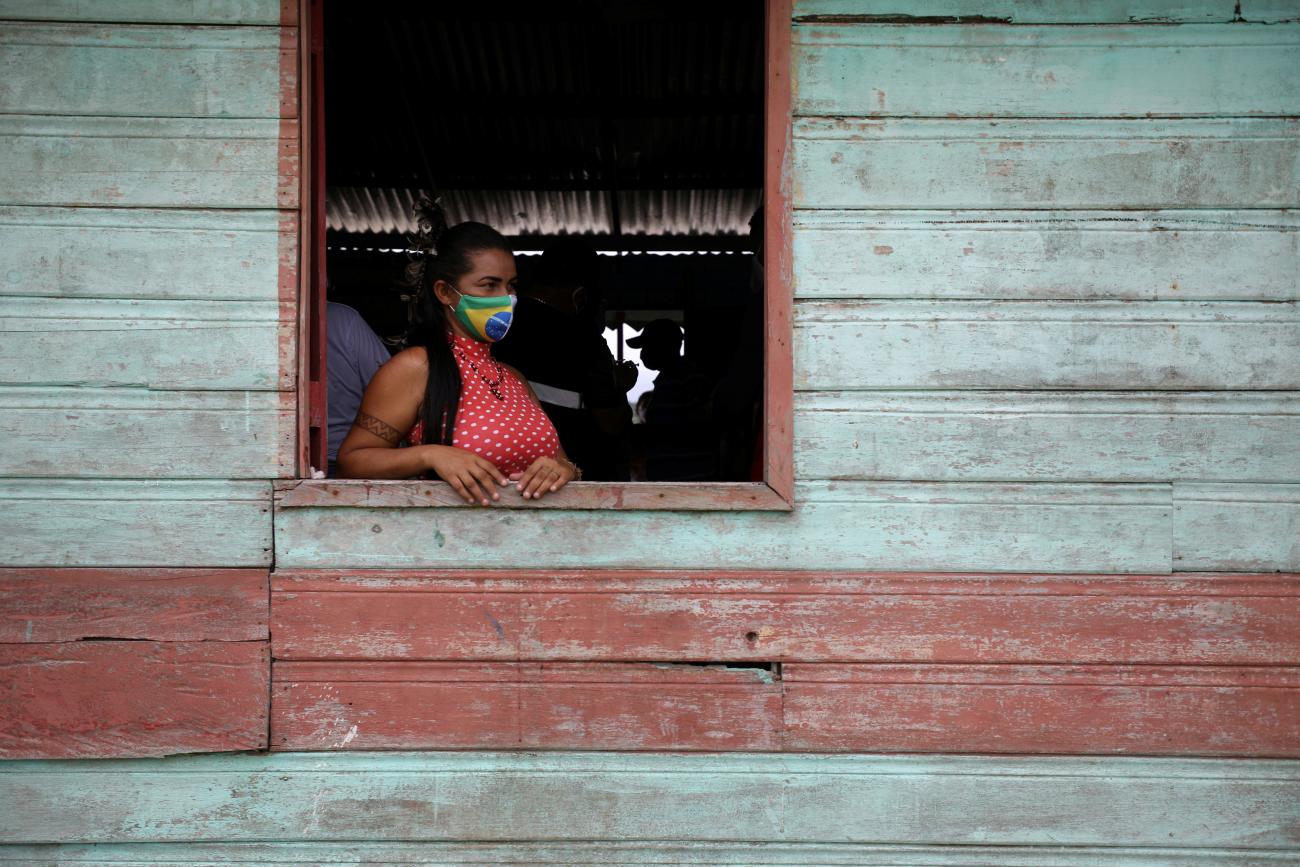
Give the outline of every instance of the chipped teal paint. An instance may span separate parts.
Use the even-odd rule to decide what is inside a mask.
[[[0,846],[0,864],[30,865],[130,865],[134,867],[178,867],[191,864],[296,865],[428,864],[443,867],[448,864],[609,865],[810,865],[852,865],[856,867],[1086,867],[1295,867],[1298,859],[1293,850],[1190,849],[1117,847],[876,845],[863,843],[741,843],[630,841],[603,840],[598,842],[553,843],[543,842],[493,843],[468,842],[260,843],[113,844]]]
[[[1215,302],[915,301],[802,302],[795,307],[795,390],[948,389],[1130,389],[1195,390],[1300,389],[1300,310],[1295,302],[1270,304]]]
[[[11,843],[57,842],[304,841],[560,841],[641,840],[1134,847],[1300,849],[1300,763],[1257,760],[1006,758],[941,756],[699,755],[592,753],[468,753],[230,755],[138,761],[18,762],[0,764],[0,841]]]
[[[5,542],[0,548],[0,566],[181,566],[204,567],[270,566],[271,560],[270,481],[103,481],[80,479],[0,479],[0,526],[5,528]]]
[[[0,29],[0,114],[42,114],[57,106],[60,115],[155,117],[203,117],[280,118],[280,37],[279,28],[169,28],[149,26],[11,23]]]
[[[296,436],[296,413],[287,395],[271,392],[233,391],[154,391],[142,389],[0,387],[0,438],[6,445],[0,452],[0,476],[62,478],[73,472],[80,478],[126,478],[260,479],[286,477],[293,475],[293,447]]]
[[[1062,120],[1046,119],[973,120],[917,119],[874,120],[807,118],[795,120],[793,135],[794,204],[797,209],[1022,209],[1293,208],[1300,204],[1300,121],[1289,119]]]
[[[1176,569],[1191,571],[1279,571],[1300,572],[1300,484],[1236,485],[1177,481],[1173,486],[1174,508],[1174,564]]]
[[[196,388],[250,390],[288,389],[293,386],[292,371],[280,363],[293,357],[293,323],[280,321],[281,309],[277,302],[240,302],[0,297],[0,384],[15,385],[135,386],[159,389]]]
[[[280,257],[296,263],[297,245],[292,223],[281,232],[281,214],[271,210],[227,210],[217,211],[16,207],[0,207],[0,295],[61,298],[178,299],[245,302],[278,302]]]
[[[270,208],[296,206],[296,184],[279,196],[280,120],[239,120],[8,116],[0,116],[0,151],[7,155],[0,163],[0,205],[229,208]]]
[[[980,484],[833,482],[797,484],[794,513],[601,512],[595,532],[591,513],[551,510],[315,508],[279,509],[274,520],[277,568],[515,568],[866,569],[911,570],[1169,572],[1172,556],[1170,487],[1166,485]]]
[[[216,25],[220,24],[279,25],[281,18],[281,3],[277,0],[156,0],[0,0],[0,19],[105,22],[119,23],[126,22]]]
[[[795,212],[793,243],[796,297],[803,299],[870,298],[1025,300],[1300,300],[1300,216],[1293,212],[1258,210],[1224,211],[1208,210],[1170,211],[875,211],[836,210]]]
[[[801,479],[874,479],[1008,482],[1158,482],[1181,478],[1223,482],[1300,482],[1300,395],[1286,392],[1220,392],[878,391],[799,393],[795,401],[796,472]]]
[[[1085,2],[1070,0],[794,0],[794,20],[818,16],[843,17],[891,16],[901,24],[911,19],[975,16],[1018,24],[1051,24],[1072,23],[1095,24],[1126,24],[1132,22],[1180,22],[1227,23],[1234,20],[1235,0],[1089,0]],[[1282,7],[1290,0],[1244,0],[1247,6]]]
[[[955,115],[1022,118],[1035,117],[1270,116],[1300,114],[1300,25],[1253,26],[1107,27],[1024,27],[820,25],[794,29],[794,62],[798,85],[795,114],[810,116],[951,117]]]

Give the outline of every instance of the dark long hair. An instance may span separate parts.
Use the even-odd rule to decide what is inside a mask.
[[[436,200],[421,198],[415,206],[418,231],[414,238],[416,254],[407,270],[408,281],[415,288],[416,308],[408,344],[423,346],[427,352],[428,374],[421,412],[425,443],[450,445],[453,440],[462,382],[448,339],[449,313],[433,292],[434,283],[440,279],[454,286],[458,280],[472,269],[474,254],[486,250],[512,251],[506,239],[494,229],[482,223],[466,222],[447,228],[444,210]]]

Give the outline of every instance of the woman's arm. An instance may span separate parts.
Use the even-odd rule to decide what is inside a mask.
[[[466,450],[444,445],[420,445],[397,449],[398,444],[414,424],[423,398],[427,376],[427,357],[423,347],[404,350],[381,367],[366,389],[357,418],[337,453],[340,475],[351,478],[398,479],[417,477],[431,470],[445,480],[468,502],[478,501],[485,505],[492,499],[498,499],[493,483],[504,485],[507,481],[497,468],[488,461]]]

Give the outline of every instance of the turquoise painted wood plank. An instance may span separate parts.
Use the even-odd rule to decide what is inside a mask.
[[[795,388],[804,390],[901,389],[1279,389],[1300,389],[1300,314],[1296,303],[1164,302],[1117,302],[848,301],[842,302],[800,302],[795,311]]]
[[[6,544],[0,548],[0,566],[268,566],[271,561],[270,482],[234,481],[112,481],[9,479],[0,481],[0,525],[6,529]]]
[[[0,19],[89,21],[100,22],[133,22],[277,25],[281,23],[281,3],[276,0],[0,0]]]
[[[126,207],[257,208],[297,207],[297,122],[284,122],[286,136],[282,141],[280,120],[243,120],[124,118],[59,118],[10,115],[0,117],[0,148],[7,156],[0,164],[0,205],[74,205]]]
[[[856,843],[729,843],[602,840],[598,842],[549,843],[543,842],[491,843],[472,842],[226,843],[53,844],[0,846],[0,864],[49,867],[68,865],[117,865],[121,867],[187,867],[198,864],[293,865],[431,864],[483,864],[574,865],[578,864],[807,865],[855,865],[859,867],[1078,867],[1295,867],[1299,859],[1293,851],[1275,850],[1135,848],[1125,847],[998,846],[971,845],[953,846],[879,845]]]
[[[920,27],[860,24],[821,25],[794,28],[795,115],[812,116],[933,117],[1036,117],[1267,116],[1300,114],[1300,26],[1188,25],[1176,27],[1098,27],[1094,26],[996,27],[960,25]]]
[[[794,513],[693,513],[634,511],[592,511],[325,507],[276,510],[276,568],[593,568],[788,569],[792,568],[845,569],[1165,573],[1172,567],[1170,489],[1163,485],[1022,485],[835,482],[797,485]]]
[[[1293,0],[1242,0],[1241,7],[1241,17],[1244,21],[1270,23],[1300,21],[1300,6]]]
[[[800,479],[878,479],[958,481],[1080,482],[1156,482],[1182,479],[1255,482],[1300,481],[1300,396],[1294,393],[1165,392],[926,392],[832,392],[795,395],[795,471]]]
[[[0,452],[0,476],[106,478],[190,478],[229,479],[280,478],[293,476],[296,421],[294,395],[280,392],[164,392],[133,389],[30,388],[0,388],[0,437],[6,445]]]
[[[927,23],[936,19],[955,18],[1025,24],[1164,22],[1233,22],[1235,4],[1230,0],[1090,0],[1086,4],[1065,0],[794,0],[793,9],[795,21],[889,20],[899,23]],[[1262,0],[1264,5],[1271,7],[1285,4],[1289,0]]]
[[[1105,211],[1101,212],[1003,211],[976,213],[957,211],[796,211],[793,238],[795,292],[798,298],[894,298],[1200,300],[1300,300],[1300,217],[1289,211]]]
[[[1300,120],[1259,118],[1227,120],[1007,120],[1001,121],[922,119],[878,121],[847,119],[799,119],[794,122],[793,161],[793,200],[796,208],[979,209],[1050,208],[1054,209],[1253,208],[1293,208],[1300,204]]]
[[[215,117],[276,118],[296,115],[296,100],[281,104],[281,34],[278,28],[258,27],[219,28],[173,27],[122,25],[11,23],[0,29],[0,114],[156,117]],[[290,48],[296,43],[294,30],[286,31]]]
[[[1174,485],[1174,566],[1183,571],[1300,571],[1300,484],[1222,484],[1181,482]]]
[[[0,207],[0,295],[251,301],[274,302],[297,285],[292,282],[297,261],[297,222],[295,216],[271,211],[208,211]]]
[[[159,389],[213,389],[264,390],[292,388],[294,380],[296,332],[291,306],[274,303],[35,298],[0,297],[0,383],[18,385],[140,386]]]
[[[433,752],[426,753],[179,757],[149,761],[8,762],[0,766],[0,841],[15,843],[55,842],[420,840],[533,841],[667,840],[1074,846],[1297,849],[1300,808],[1300,762],[1254,760],[1106,758],[1003,758],[944,756],[711,755]]]

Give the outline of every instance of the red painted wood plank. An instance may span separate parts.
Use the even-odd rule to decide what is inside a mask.
[[[714,577],[631,573],[578,575],[518,574],[493,576],[348,573],[334,576],[316,573],[275,578],[272,606],[274,653],[277,659],[506,660],[696,660],[830,662],[1285,664],[1300,661],[1300,631],[1294,613],[1300,584],[1294,576],[1271,576],[1239,581],[1221,575],[1194,579],[1154,576],[1126,579],[1085,576],[812,576],[801,573]]]
[[[791,44],[792,0],[767,0],[765,38],[765,88],[764,265],[765,317],[764,364],[764,480],[786,503],[793,503],[793,278],[793,192],[791,146],[793,111]]]
[[[1178,755],[1298,757],[1300,748],[1300,670],[1187,671],[1154,666],[1130,669],[1099,667],[1099,671],[1016,668],[1011,675],[995,666],[918,667],[860,666],[834,672],[831,666],[787,666],[790,679],[783,682],[785,746],[789,750]]]
[[[89,637],[172,641],[247,641],[268,639],[268,571],[252,569],[224,569],[26,568],[0,570],[0,643],[36,643],[74,641]]]
[[[75,643],[0,645],[0,666],[4,699],[0,704],[0,759],[157,756],[180,753],[259,749],[266,746],[269,663],[267,642],[209,642],[187,643],[87,641]]]
[[[753,672],[672,666],[611,665],[599,673],[594,666],[558,667],[529,664],[502,664],[486,667],[407,663],[335,663],[332,678],[325,664],[275,664],[271,719],[273,750],[516,748],[601,750],[771,750],[779,748],[780,686]]]
[[[350,570],[278,570],[271,577],[273,591],[362,592],[400,590],[437,593],[468,590],[506,593],[556,591],[591,593],[655,592],[659,593],[770,594],[801,593],[820,594],[992,595],[1253,596],[1300,597],[1300,573],[1189,573],[1146,575],[1083,574],[874,572],[747,570],[685,571],[673,570]]]

